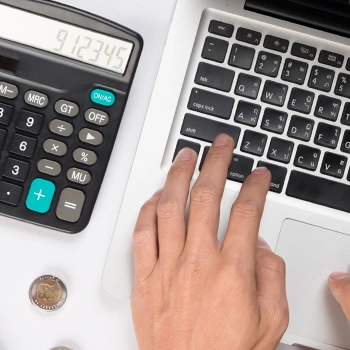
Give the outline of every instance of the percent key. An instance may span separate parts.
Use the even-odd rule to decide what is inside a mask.
[[[79,148],[74,151],[73,156],[74,160],[79,163],[92,166],[92,165],[96,164],[97,160],[97,156],[95,152],[88,150],[80,148]]]

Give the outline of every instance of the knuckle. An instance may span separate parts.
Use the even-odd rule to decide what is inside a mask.
[[[205,269],[203,261],[197,254],[192,254],[190,255],[185,258],[182,270],[183,279],[183,283],[192,285],[197,283],[199,281],[200,277]]]
[[[134,230],[133,238],[135,247],[136,246],[137,246],[145,244],[153,234],[152,230],[150,228],[146,227],[139,227]]]
[[[211,151],[210,153],[209,151],[206,157],[205,162],[210,163],[210,162],[221,163],[227,163],[225,155],[221,152],[217,152]]]
[[[180,205],[178,200],[174,198],[168,198],[158,203],[157,214],[159,219],[170,219],[176,217],[180,212]]]
[[[286,270],[286,266],[285,262],[280,256],[276,255],[273,253],[262,253],[259,258],[259,262],[260,266],[274,273],[276,273],[285,276]]]
[[[155,202],[151,199],[149,200],[143,204],[140,210],[140,213],[146,212],[153,209],[154,207],[155,209]]]
[[[201,184],[196,184],[193,188],[190,195],[191,199],[191,202],[202,203],[208,203],[208,204],[212,203],[217,196],[217,189],[215,185],[211,183],[207,182],[209,183]]]
[[[232,206],[231,213],[232,216],[236,216],[246,218],[254,218],[259,217],[260,210],[256,202],[252,201],[248,202],[237,202]]]
[[[345,299],[349,299],[350,297],[350,279],[348,278],[346,279],[344,279],[340,286],[339,291],[339,292]]]

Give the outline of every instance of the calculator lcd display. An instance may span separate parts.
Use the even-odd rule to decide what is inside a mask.
[[[12,41],[63,56],[118,73],[124,75],[133,49],[133,44],[129,42],[78,27],[13,8],[4,5],[0,5],[1,20],[0,33],[0,38]]]

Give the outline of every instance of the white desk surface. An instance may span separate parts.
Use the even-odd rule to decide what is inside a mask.
[[[134,335],[129,302],[117,299],[107,294],[102,287],[101,278],[111,239],[134,155],[156,76],[176,0],[60,0],[70,5],[92,12],[120,23],[138,32],[143,36],[145,43],[144,50],[125,114],[106,175],[90,224],[84,232],[72,236],[0,217],[0,350],[48,350],[55,346],[65,345],[77,350],[136,350],[137,346]],[[66,303],[61,309],[53,313],[46,313],[35,308],[30,302],[28,296],[28,289],[34,278],[44,274],[53,274],[61,278],[67,286],[68,296]]]

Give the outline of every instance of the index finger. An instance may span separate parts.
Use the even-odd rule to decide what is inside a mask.
[[[227,255],[228,259],[243,261],[249,264],[251,268],[255,269],[255,259],[256,247],[260,223],[263,212],[267,194],[269,190],[271,181],[271,175],[267,168],[256,168],[243,184],[241,191],[236,201],[232,207],[228,228],[222,249],[223,254]]]

